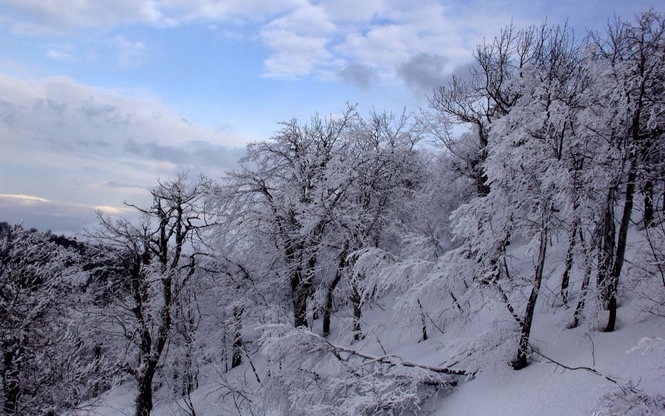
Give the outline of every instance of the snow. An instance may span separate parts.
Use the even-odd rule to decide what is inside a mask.
[[[618,331],[610,333],[601,333],[607,314],[601,314],[596,321],[575,329],[566,329],[565,325],[570,319],[571,311],[561,308],[537,314],[534,320],[532,343],[547,359],[534,353],[532,364],[523,370],[514,371],[505,363],[487,367],[472,380],[462,383],[454,393],[438,401],[439,408],[433,415],[442,416],[446,415],[467,416],[500,415],[523,416],[538,414],[542,416],[575,415],[602,415],[603,396],[619,389],[617,383],[607,380],[604,375],[622,384],[630,382],[637,383],[639,388],[653,395],[665,393],[665,349],[660,344],[653,349],[639,348],[640,340],[654,340],[665,335],[665,322],[662,317],[646,314],[642,311],[645,305],[637,296],[617,310],[621,319]],[[584,369],[570,370],[556,364],[549,359],[569,367],[583,367],[596,369],[598,375]]]
[[[586,367],[596,369],[602,376],[582,369],[569,370],[534,354],[532,364],[523,370],[513,371],[506,362],[497,362],[486,367],[472,378],[462,382],[451,391],[445,391],[422,406],[419,414],[469,416],[486,416],[504,415],[517,416],[602,415],[603,396],[618,389],[618,385],[602,377],[607,376],[623,384],[631,380],[641,389],[652,394],[665,392],[665,350],[660,344],[651,349],[638,347],[641,339],[654,340],[658,337],[665,338],[665,326],[662,317],[645,314],[641,311],[643,305],[641,299],[635,297],[619,309],[622,326],[613,333],[600,333],[604,316],[598,317],[598,322],[568,330],[564,326],[572,312],[563,308],[541,308],[534,321],[533,343],[540,353],[568,367]],[[437,365],[445,354],[444,348],[447,343],[467,334],[451,331],[443,334],[430,327],[431,337],[427,341],[417,342],[420,335],[419,321],[414,320],[415,325],[406,327],[394,323],[389,302],[382,304],[384,310],[376,307],[366,312],[365,319],[368,327],[374,328],[362,342],[356,343],[351,347],[370,353],[381,354],[381,347],[392,353],[418,363]],[[208,376],[191,396],[198,416],[213,416],[233,411],[233,404],[228,402],[230,395],[223,397],[219,374],[212,365],[203,370]],[[117,388],[105,396],[103,405],[86,414],[104,416],[132,414],[134,390],[127,384]],[[184,404],[168,403],[157,400],[153,415],[158,416],[185,415]],[[243,366],[229,372],[226,376],[230,380],[253,381],[250,368]],[[338,340],[342,340],[343,326],[337,321],[332,334],[338,333]],[[476,323],[480,328],[485,323],[481,321]]]
[[[514,348],[511,335],[482,363],[480,371],[451,389],[444,389],[421,405],[418,414],[437,416],[533,416],[557,416],[561,415],[606,416],[607,395],[618,392],[623,387],[630,385],[653,396],[665,394],[665,323],[664,317],[648,312],[654,305],[638,294],[653,291],[663,291],[657,280],[626,285],[621,300],[617,330],[611,333],[602,333],[608,312],[588,313],[589,318],[576,329],[566,328],[572,317],[573,309],[560,306],[553,295],[560,275],[560,259],[564,254],[564,241],[550,248],[551,262],[547,272],[551,276],[543,290],[534,319],[531,343],[538,351],[531,356],[532,363],[525,369],[514,371],[509,364]],[[449,326],[443,328],[444,334],[429,324],[429,340],[421,341],[421,322],[419,314],[396,308],[398,294],[367,304],[363,312],[363,326],[366,336],[361,342],[351,341],[349,308],[341,308],[333,318],[330,341],[371,355],[382,355],[384,350],[389,354],[420,364],[441,366],[454,354],[454,346],[484,339],[475,337],[491,334],[503,321],[496,321],[496,315],[507,312],[491,309],[483,310],[471,323],[463,327]],[[250,414],[232,399],[242,400],[242,396],[231,394],[227,386],[233,386],[255,403],[262,401],[265,393],[257,382],[250,367],[246,364],[225,373],[212,363],[203,368],[199,387],[191,396],[197,416],[216,416],[222,414]],[[130,382],[104,394],[100,405],[79,414],[102,416],[132,415],[135,391]],[[168,392],[156,390],[154,416],[188,415],[184,401],[170,402]],[[631,249],[628,260],[633,261],[639,241],[637,230],[630,230]],[[267,363],[260,356],[253,359],[260,372]],[[321,321],[314,321],[314,333],[322,334]],[[525,251],[523,246],[516,245],[510,250],[515,254]],[[331,366],[322,365],[322,372]]]

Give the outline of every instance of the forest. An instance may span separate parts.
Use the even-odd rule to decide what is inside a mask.
[[[665,313],[665,15],[649,10],[629,22],[612,18],[603,33],[576,34],[566,25],[545,24],[523,28],[508,27],[476,49],[469,73],[431,91],[428,108],[415,112],[362,114],[351,104],[339,114],[284,122],[269,140],[250,144],[237,169],[218,179],[187,172],[155,183],[150,206],[127,205],[140,214],[139,222],[98,214],[98,225],[73,238],[4,223],[0,224],[0,292],[1,406],[5,415],[99,415],[110,394],[125,389],[135,416],[155,415],[158,405],[173,404],[161,414],[314,415],[416,415],[442,392],[450,396],[495,365],[517,373],[544,362],[606,380],[611,388],[596,405],[601,415],[665,415],[664,321]],[[661,360],[651,379],[619,379],[591,365],[567,366],[532,334],[536,326],[552,334],[621,333],[637,322],[627,304],[639,305],[639,316],[662,330],[634,342]],[[401,353],[429,345],[436,351],[422,361]],[[401,352],[391,351],[382,332],[401,334]],[[206,403],[217,402],[215,410],[202,404],[200,390],[206,387]]]

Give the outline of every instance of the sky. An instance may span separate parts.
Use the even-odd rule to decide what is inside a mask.
[[[270,139],[284,121],[339,114],[348,104],[357,104],[360,113],[416,111],[427,106],[427,97],[435,86],[445,84],[453,74],[464,74],[473,60],[473,49],[485,40],[489,41],[511,22],[517,29],[544,22],[571,25],[580,38],[589,30],[601,30],[613,15],[629,20],[652,7],[653,1],[630,0],[546,1],[467,0],[0,0],[0,220],[59,233],[71,234],[96,224],[95,212],[132,217],[132,211],[123,202],[144,206],[151,204],[149,189],[181,172],[217,178],[235,167],[249,142]]]

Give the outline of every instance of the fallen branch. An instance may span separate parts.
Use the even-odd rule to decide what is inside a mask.
[[[619,381],[611,377],[601,373],[594,368],[590,367],[582,366],[571,367],[542,354],[531,346],[530,347],[533,353],[545,359],[546,361],[568,370],[574,371],[581,370],[586,371],[604,378],[609,381],[615,384],[620,384]]]
[[[377,356],[369,354],[349,348],[333,344],[328,341],[323,339],[332,350],[333,355],[341,361],[346,361],[339,353],[346,353],[350,356],[355,356],[379,363],[389,365],[400,365],[404,367],[419,368],[437,373],[450,375],[469,376],[474,375],[463,370],[458,370],[445,367],[435,366],[422,364],[402,359],[401,357],[394,355],[389,355]]]

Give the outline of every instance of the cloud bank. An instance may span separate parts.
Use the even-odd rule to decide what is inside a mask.
[[[138,204],[150,203],[148,189],[154,186],[158,177],[164,179],[188,170],[193,175],[202,173],[214,178],[235,167],[237,161],[244,153],[244,141],[229,134],[225,129],[192,124],[156,98],[143,93],[89,87],[63,76],[29,80],[0,75],[0,168],[2,203],[0,207],[0,221],[23,218],[34,220],[40,215],[58,223],[48,228],[66,229],[81,222],[80,218],[90,218],[96,207],[105,206],[108,213],[121,212],[123,199]]]
[[[445,55],[449,59],[441,70],[450,71],[454,62],[469,61],[471,48],[486,34],[473,24],[486,13],[482,7],[468,15],[451,1],[417,0],[410,2],[391,0],[369,0],[365,1],[337,0],[312,1],[304,0],[192,0],[186,2],[174,0],[121,0],[101,3],[94,0],[64,0],[57,2],[38,0],[6,0],[4,6],[13,12],[6,17],[15,32],[36,35],[104,27],[111,28],[127,25],[147,25],[166,29],[189,24],[220,24],[226,28],[257,34],[268,54],[264,61],[264,78],[293,79],[307,76],[348,81],[365,89],[373,82],[403,82],[399,69],[421,55]],[[145,47],[142,43],[119,37],[112,40],[121,51],[118,58],[121,65],[128,66],[139,64]],[[73,58],[66,52],[55,49],[50,52],[53,59],[65,60]],[[476,13],[476,19],[468,19]]]
[[[9,11],[4,17],[15,33],[39,35],[96,28],[111,28],[132,25],[146,25],[164,29],[191,24],[221,25],[226,30],[258,35],[269,55],[265,58],[263,76],[278,79],[294,79],[312,75],[322,79],[340,79],[366,89],[373,82],[404,83],[411,88],[429,90],[436,80],[471,61],[471,52],[477,44],[496,35],[499,28],[512,22],[519,27],[548,20],[561,23],[569,17],[583,25],[600,19],[601,26],[614,11],[629,16],[637,10],[646,10],[650,4],[643,0],[626,3],[618,0],[579,2],[565,0],[555,3],[521,0],[509,3],[496,0],[474,0],[462,3],[454,0],[415,0],[407,2],[396,0],[321,0],[121,0],[101,2],[94,0],[62,0],[57,2],[40,0],[6,0],[3,7]],[[137,65],[144,51],[144,44],[119,37],[113,40],[122,51],[119,55],[120,65]],[[67,52],[52,50],[53,59],[71,59]],[[599,16],[597,10],[607,10],[607,15]]]

